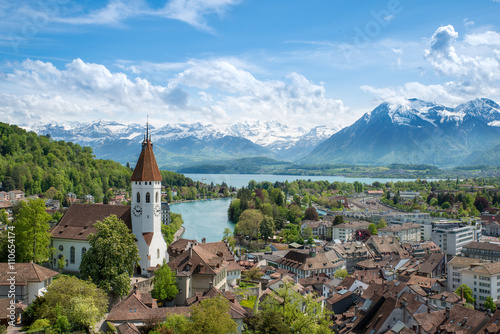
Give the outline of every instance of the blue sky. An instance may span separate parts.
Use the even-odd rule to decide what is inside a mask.
[[[467,1],[390,0],[378,1],[293,0],[281,1],[241,0],[174,0],[164,1],[128,0],[96,1],[42,0],[17,2],[0,0],[0,116],[3,121],[23,125],[50,122],[87,121],[106,119],[127,123],[144,123],[148,114],[152,123],[203,122],[222,127],[239,121],[276,120],[287,125],[309,127],[325,124],[334,127],[347,126],[382,101],[400,103],[413,97],[436,102],[452,107],[476,97],[485,97],[500,102],[500,1],[487,0]]]

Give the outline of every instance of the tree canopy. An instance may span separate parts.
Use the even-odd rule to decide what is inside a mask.
[[[47,318],[53,325],[62,316],[66,317],[69,322],[81,328],[87,329],[99,321],[107,311],[108,299],[106,293],[91,282],[82,280],[72,276],[64,276],[55,279],[53,283],[48,286],[38,310],[37,318]],[[59,322],[64,322],[62,318]]]
[[[294,290],[290,283],[286,283],[283,287],[277,290],[274,295],[270,295],[259,305],[259,309],[253,318],[247,319],[247,324],[251,332],[258,333],[270,333],[266,328],[270,325],[281,333],[333,333],[329,327],[331,323],[331,313],[323,308],[320,303],[315,300],[312,294],[304,296]]]
[[[135,266],[140,260],[137,247],[135,242],[135,238],[123,221],[119,220],[116,215],[111,215],[101,222],[99,221],[94,225],[97,231],[95,234],[89,235],[88,240],[91,248],[83,255],[80,267],[80,275],[84,278],[89,278],[98,286],[108,293],[112,293],[116,296],[122,296],[128,293],[130,284],[130,276],[132,276]]]
[[[193,334],[218,334],[235,333],[237,329],[237,324],[231,317],[229,313],[229,304],[228,300],[221,296],[217,296],[217,297],[205,299],[198,304],[191,307],[191,317],[186,324],[183,332]]]
[[[175,275],[171,270],[167,263],[164,261],[163,265],[155,271],[154,276],[152,280],[153,285],[153,289],[151,292],[153,298],[161,300],[172,300],[179,292],[176,283],[176,279]]]
[[[473,293],[470,287],[469,288],[466,284],[462,284],[455,290],[455,294],[458,294],[456,295],[461,296],[463,290],[463,296],[466,300],[467,303],[473,304],[475,303],[475,299],[473,297]]]
[[[51,236],[49,231],[50,229],[49,223],[51,216],[45,210],[45,202],[41,199],[37,199],[19,203],[18,212],[13,223],[16,235],[15,241],[16,247],[16,262],[28,262],[33,260],[37,263],[42,263],[48,260],[50,255],[50,240]]]

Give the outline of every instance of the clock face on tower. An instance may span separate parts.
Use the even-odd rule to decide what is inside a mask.
[[[155,205],[154,210],[155,217],[156,216],[160,216],[161,212],[161,208],[160,205]]]
[[[137,205],[135,205],[132,210],[132,214],[133,212],[134,216],[139,217],[142,215],[142,210],[141,206]]]

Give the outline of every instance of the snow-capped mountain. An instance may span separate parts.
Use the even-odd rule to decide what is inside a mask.
[[[450,166],[464,164],[478,164],[483,163],[475,158],[500,143],[500,106],[493,101],[486,99],[477,99],[452,108],[421,100],[411,99],[406,104],[398,105],[383,103],[370,112],[362,116],[358,121],[336,133],[315,148],[302,162],[307,163],[329,163],[333,162],[386,165],[392,163],[420,164],[424,163],[440,166]]]
[[[187,164],[204,163],[246,157],[269,157],[279,159],[297,160],[311,151],[315,145],[328,137],[336,131],[324,126],[319,126],[312,129],[291,128],[278,122],[262,122],[258,121],[254,123],[238,123],[223,130],[219,130],[212,125],[206,125],[199,123],[188,124],[184,123],[170,124],[156,128],[149,124],[149,132],[153,137],[158,163],[162,166],[173,168]],[[39,134],[50,134],[54,140],[65,140],[92,147],[97,157],[111,159],[124,163],[129,162],[133,164],[145,132],[145,125],[133,124],[127,125],[112,121],[100,120],[91,123],[43,124],[34,125],[31,129]]]
[[[304,156],[318,144],[329,137],[341,128],[334,128],[323,125],[308,129],[301,127],[297,127],[293,128],[275,121],[258,121],[250,123],[246,121],[234,124],[226,128],[226,132],[230,135],[246,138],[254,143],[264,147],[273,152],[283,159],[292,160],[297,160]]]

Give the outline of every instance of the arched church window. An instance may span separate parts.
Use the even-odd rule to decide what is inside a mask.
[[[157,258],[160,258],[160,250],[158,247],[157,252]]]
[[[70,249],[70,261],[73,265],[75,262],[75,248],[73,245]]]
[[[141,193],[137,192],[137,196],[135,197],[137,197],[136,202],[139,203],[140,203],[140,194]]]
[[[150,203],[150,194],[148,191],[146,194],[146,201],[144,202],[149,203]]]
[[[156,192],[155,198],[156,196],[155,201],[157,204],[159,201],[159,192]]]
[[[81,252],[82,258],[83,256],[86,252],[87,251],[85,247],[83,247],[81,251]]]

